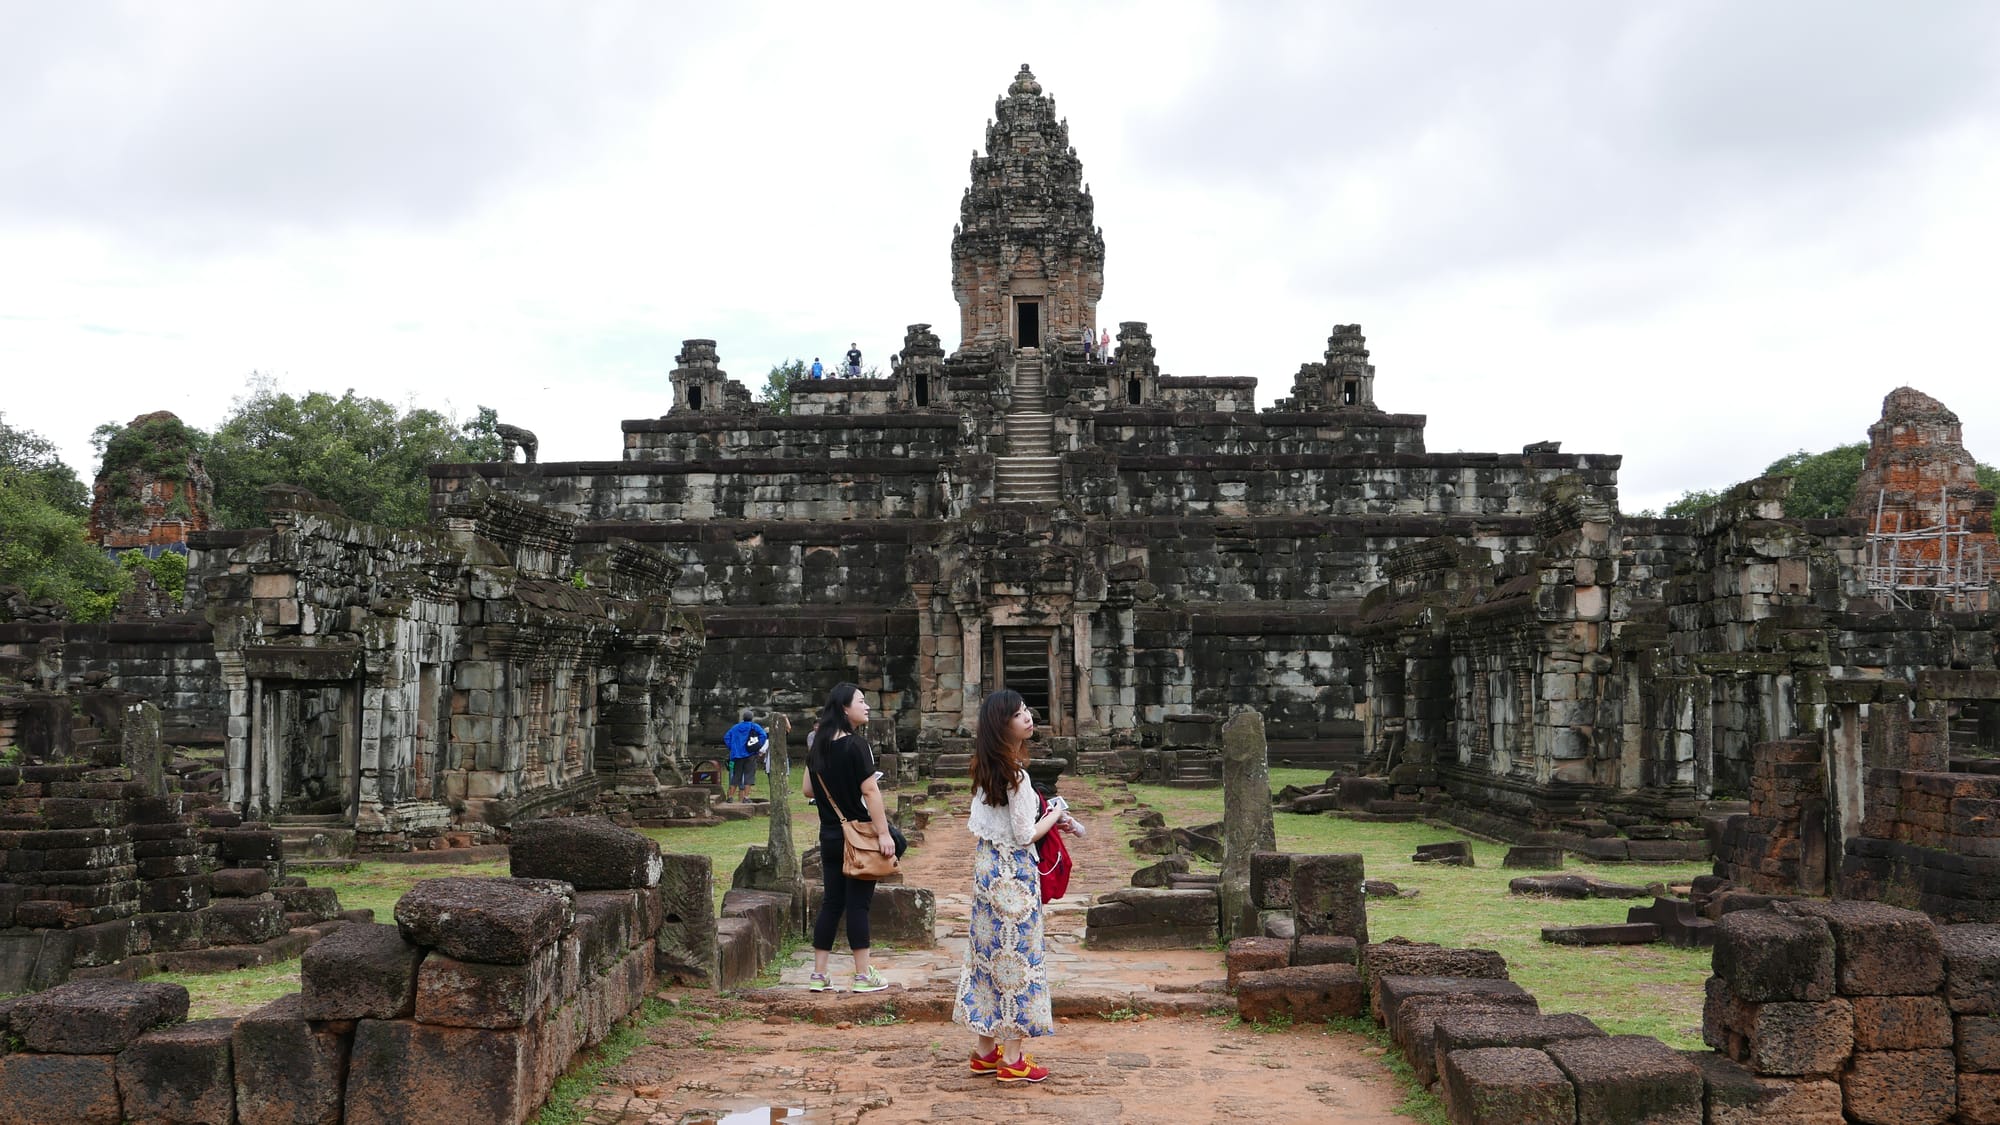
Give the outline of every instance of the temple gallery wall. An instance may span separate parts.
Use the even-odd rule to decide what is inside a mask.
[[[1944,822],[1982,781],[2000,735],[1991,580],[1993,494],[1980,490],[1954,414],[1911,387],[1884,399],[1854,510],[1838,520],[1785,519],[1783,478],[1750,481],[1692,519],[1635,517],[1618,507],[1619,457],[1540,442],[1502,453],[1429,452],[1422,413],[1391,412],[1422,393],[1378,372],[1360,325],[1335,323],[1268,407],[1255,405],[1256,378],[1166,375],[1173,328],[1097,321],[1108,247],[1066,123],[1025,66],[997,102],[948,246],[958,331],[912,323],[884,378],[802,381],[778,414],[724,371],[726,342],[689,338],[674,358],[665,413],[623,422],[603,461],[538,462],[524,430],[528,461],[432,466],[433,528],[404,532],[358,524],[304,496],[276,504],[271,528],[207,528],[200,475],[119,535],[191,558],[187,603],[136,602],[112,625],[81,626],[22,611],[0,625],[0,737],[47,756],[102,749],[102,727],[70,722],[64,699],[105,693],[158,705],[173,741],[220,748],[217,792],[246,815],[331,818],[379,848],[573,807],[671,806],[742,706],[805,714],[841,679],[875,696],[878,742],[914,773],[962,751],[981,695],[1001,685],[1019,690],[1044,717],[1048,754],[1076,767],[1212,779],[1216,746],[1182,737],[1247,708],[1264,716],[1272,759],[1352,775],[1340,798],[1360,812],[1424,813],[1512,839],[1634,860],[1715,854],[1743,880],[1985,914],[1950,868],[1984,827]]]

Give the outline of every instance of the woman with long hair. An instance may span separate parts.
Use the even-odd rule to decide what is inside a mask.
[[[1027,776],[1027,743],[1034,733],[1034,715],[1017,692],[1005,689],[991,693],[981,705],[972,758],[973,802],[967,826],[976,838],[970,936],[952,1018],[977,1035],[976,1049],[969,1061],[973,1075],[993,1074],[1002,1082],[1041,1082],[1050,1073],[1023,1052],[1023,1040],[1055,1033],[1046,973],[1043,922],[1035,844],[1063,817],[1060,801],[1038,816],[1038,798]]]
[[[857,684],[842,682],[833,688],[808,739],[807,769],[803,794],[817,804],[820,820],[820,858],[825,892],[813,931],[814,969],[807,986],[816,993],[829,989],[828,960],[843,913],[854,962],[853,992],[879,992],[888,984],[870,962],[870,912],[875,882],[849,878],[842,871],[844,842],[840,819],[872,823],[883,854],[900,854],[890,830],[871,749],[863,732],[871,709]]]

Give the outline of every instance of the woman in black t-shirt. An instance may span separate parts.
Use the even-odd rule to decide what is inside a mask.
[[[842,682],[832,690],[809,739],[804,794],[817,803],[820,819],[820,856],[825,894],[813,929],[814,967],[808,986],[815,993],[829,989],[828,960],[840,919],[845,913],[848,939],[854,956],[854,993],[880,991],[888,984],[870,964],[869,911],[876,883],[846,877],[841,869],[844,846],[840,817],[859,823],[871,822],[885,855],[898,853],[889,827],[871,749],[863,733],[871,708],[857,685]]]

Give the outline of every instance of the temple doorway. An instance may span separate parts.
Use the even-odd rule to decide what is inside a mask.
[[[1039,348],[1039,302],[1035,301],[1021,300],[1016,302],[1017,322],[1017,346],[1021,348]]]

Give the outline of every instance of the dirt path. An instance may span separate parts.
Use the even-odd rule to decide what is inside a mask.
[[[895,987],[883,995],[903,1018],[880,1024],[858,1013],[831,1025],[811,1021],[849,1015],[861,997],[814,997],[802,991],[811,956],[803,951],[783,972],[781,989],[735,1001],[675,990],[683,1014],[650,1028],[647,1044],[610,1072],[583,1104],[590,1124],[790,1121],[805,1125],[939,1121],[1084,1122],[1148,1121],[1213,1122],[1306,1120],[1337,1125],[1407,1121],[1392,1112],[1401,1095],[1370,1045],[1357,1037],[1304,1027],[1267,1034],[1236,1025],[1225,1015],[1131,1017],[1131,1008],[1176,1001],[1181,1010],[1200,1012],[1233,1007],[1210,983],[1225,975],[1218,950],[1106,952],[1082,949],[1085,911],[1093,895],[1126,885],[1136,864],[1112,789],[1066,778],[1063,789],[1091,832],[1071,845],[1078,869],[1067,896],[1050,905],[1047,927],[1051,984],[1059,1005],[1080,1013],[1060,1018],[1060,1034],[1036,1044],[1036,1055],[1054,1074],[1040,1087],[1006,1086],[965,1073],[969,1034],[944,1020],[965,953],[972,843],[963,826],[964,793],[936,802],[924,845],[905,860],[906,881],[933,889],[939,906],[936,949],[881,951],[877,963]]]

